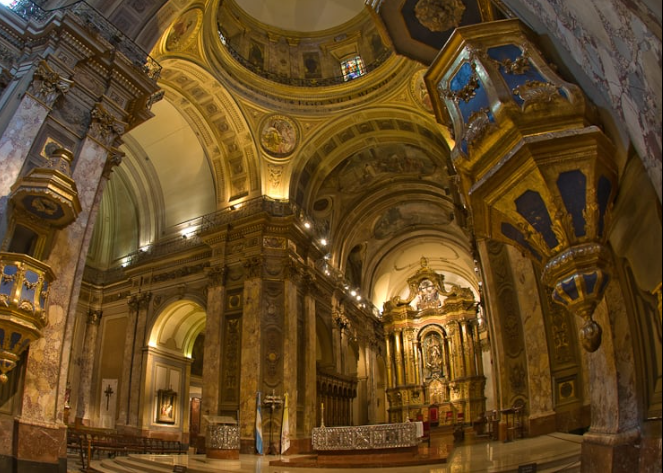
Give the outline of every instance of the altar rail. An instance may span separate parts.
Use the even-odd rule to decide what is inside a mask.
[[[405,422],[407,423],[384,424],[337,427],[324,427],[314,428],[312,432],[312,445],[314,450],[321,451],[366,450],[391,449],[417,446],[423,432],[419,422]]]

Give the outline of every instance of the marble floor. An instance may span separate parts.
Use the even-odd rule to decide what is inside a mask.
[[[533,438],[520,439],[506,443],[499,441],[480,440],[455,446],[446,464],[400,467],[362,468],[361,472],[421,473],[518,472],[520,467],[522,471],[534,471],[538,473],[567,472],[579,472],[582,436],[562,433],[555,433]],[[270,462],[281,457],[272,456],[240,455],[240,460],[210,460],[203,455],[133,455],[109,460],[92,461],[93,470],[99,472],[174,472],[174,465],[186,466],[187,473],[322,473],[346,473],[359,470],[358,468],[308,468],[280,466],[270,466]],[[536,469],[526,467],[536,465]]]

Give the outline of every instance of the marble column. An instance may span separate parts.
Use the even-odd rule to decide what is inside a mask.
[[[133,366],[130,379],[131,391],[129,406],[129,417],[128,426],[135,427],[137,435],[142,435],[141,428],[144,424],[141,414],[145,396],[145,375],[144,370],[147,362],[146,358],[147,354],[144,350],[147,346],[147,321],[151,319],[153,309],[151,292],[138,293],[138,299],[139,303],[136,330],[136,335],[134,343],[134,355],[132,360]]]
[[[142,392],[141,377],[143,356],[142,349],[144,345],[144,330],[147,313],[152,294],[140,291],[128,297],[127,303],[129,308],[123,366],[122,380],[119,400],[120,406],[117,425],[119,430],[128,434],[139,435],[138,414]]]
[[[37,64],[31,64],[20,69],[18,73],[23,77],[18,78],[12,92],[19,101],[19,105],[15,110],[11,110],[4,106],[0,114],[1,118],[10,122],[0,137],[0,197],[0,244],[5,238],[5,234],[8,222],[5,217],[7,213],[7,198],[11,191],[11,187],[17,179],[26,160],[31,147],[42,127],[56,100],[70,89],[72,82],[59,74],[49,74],[54,72],[46,61],[42,61]],[[4,116],[13,112],[11,117]]]
[[[586,353],[589,365],[589,378],[591,405],[591,424],[589,432],[584,435],[581,453],[582,471],[600,471],[605,473],[631,471],[638,464],[641,435],[639,425],[639,402],[636,381],[636,368],[633,344],[634,337],[631,332],[623,294],[618,282],[612,280],[608,285],[604,298],[595,311],[594,316],[603,329],[603,340],[600,348],[592,353]]]
[[[87,313],[86,327],[84,338],[79,381],[77,406],[75,420],[76,426],[81,425],[90,426],[92,386],[92,372],[95,360],[95,354],[97,350],[97,343],[98,331],[102,314],[102,310],[89,309]]]
[[[316,320],[315,311],[315,297],[310,293],[311,287],[309,283],[304,299],[304,329],[305,339],[300,342],[304,344],[304,351],[307,355],[303,363],[304,369],[304,373],[300,373],[300,376],[304,376],[305,393],[298,393],[304,397],[303,431],[310,435],[313,427],[316,427],[316,415],[318,407],[316,401],[316,395],[317,391],[316,382],[316,357],[312,355],[317,352]]]
[[[263,282],[259,277],[252,277],[245,280],[243,293],[244,307],[242,318],[240,371],[242,378],[240,389],[240,423],[241,453],[254,453],[255,438],[254,431],[256,412],[255,400],[257,392],[261,389],[262,357],[260,356],[262,344],[262,334],[261,325]],[[263,444],[268,447],[268,434],[263,428]],[[265,414],[263,414],[263,426],[265,419]]]
[[[220,388],[222,370],[224,319],[225,298],[226,292],[225,286],[226,268],[219,266],[207,268],[206,273],[208,278],[204,352],[203,375],[204,382],[202,387],[201,422],[199,438],[199,446],[204,446],[203,441],[206,437],[207,427],[206,415],[219,415],[221,396]]]
[[[297,283],[299,279],[294,270],[285,280],[284,285],[285,294],[284,301],[283,340],[283,392],[288,394],[289,408],[288,410],[289,416],[288,420],[291,439],[295,440],[295,434],[298,430],[297,425],[298,387],[298,348],[300,341],[298,338],[298,324]],[[292,443],[288,453],[294,453],[298,451],[298,446],[296,441]]]
[[[68,369],[67,365],[61,365],[61,360],[68,359],[80,285],[94,222],[106,181],[104,177],[110,169],[109,163],[109,149],[97,142],[95,138],[88,136],[82,144],[72,177],[77,182],[79,199],[82,209],[76,221],[56,233],[50,255],[46,262],[57,276],[57,283],[51,286],[48,325],[43,332],[43,338],[31,343],[23,392],[23,412],[16,420],[15,434],[15,455],[19,462],[53,464],[58,462],[58,455],[65,456],[65,450],[61,447],[66,441],[62,420]],[[43,448],[35,449],[34,444],[43,444]]]

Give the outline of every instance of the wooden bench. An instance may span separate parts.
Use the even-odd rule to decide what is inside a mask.
[[[92,430],[86,430],[68,429],[67,436],[67,449],[73,451],[78,451],[81,460],[81,464],[84,471],[89,471],[90,461],[96,455],[99,459],[103,453],[110,458],[134,453],[139,454],[187,454],[188,446],[178,441],[166,440],[155,438],[123,435],[112,432],[107,432]]]

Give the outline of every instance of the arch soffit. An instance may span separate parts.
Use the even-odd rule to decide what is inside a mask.
[[[207,71],[195,64],[176,58],[161,58],[161,64],[163,69],[159,83],[167,92],[198,137],[201,145],[205,151],[212,170],[217,197],[217,205],[220,207],[238,195],[232,184],[244,181],[246,189],[257,192],[260,188],[260,178],[257,147],[250,132],[249,125],[240,107],[228,91]]]
[[[149,333],[148,346],[189,358],[193,349],[196,337],[205,330],[206,318],[206,312],[203,306],[193,299],[182,299],[167,304],[160,312],[152,324]]]
[[[297,160],[292,169],[290,185],[291,201],[303,195],[303,201],[298,203],[307,208],[311,205],[317,191],[327,175],[341,163],[356,152],[383,144],[407,144],[425,149],[439,149],[445,156],[437,163],[446,167],[449,152],[440,127],[434,120],[432,115],[414,112],[412,106],[406,108],[393,106],[362,110],[360,113],[347,114],[330,121],[310,136],[302,143]],[[305,184],[300,177],[307,169],[312,176]]]
[[[123,181],[132,194],[139,219],[139,245],[155,241],[165,225],[163,218],[165,205],[161,185],[154,168],[143,149],[130,133],[122,137],[123,144],[120,149],[126,153],[121,166],[117,167],[111,176],[111,182],[115,179],[117,173],[117,178]]]

